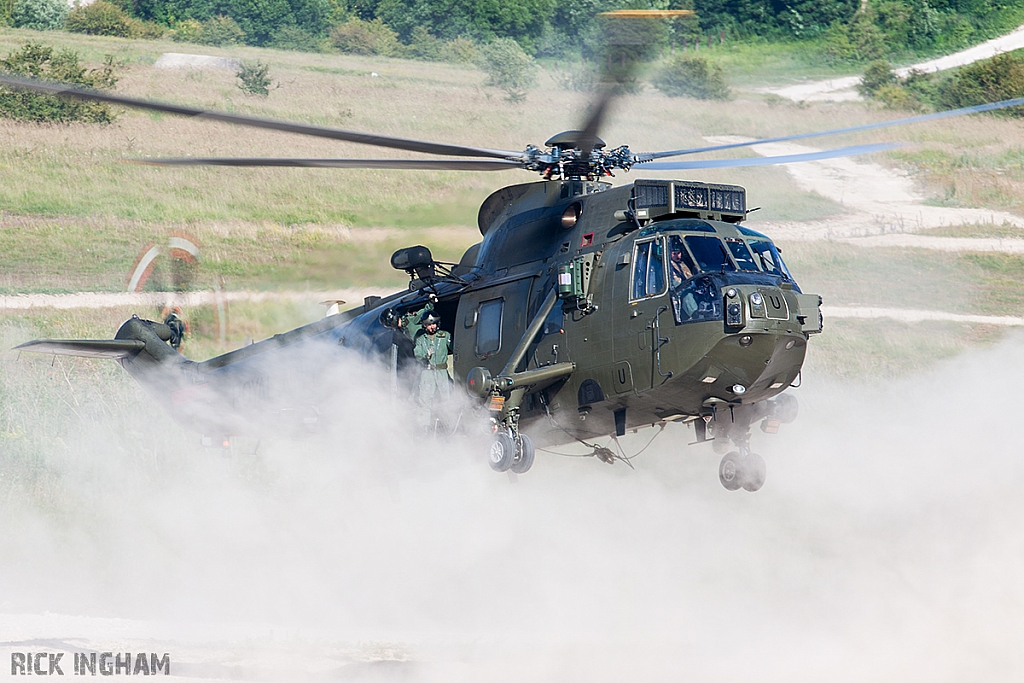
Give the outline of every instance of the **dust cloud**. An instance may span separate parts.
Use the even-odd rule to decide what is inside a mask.
[[[85,362],[69,375],[46,362],[3,359],[3,399],[8,433],[1,442],[0,643],[3,653],[30,642],[108,649],[165,649],[185,677],[426,681],[479,680],[821,681],[1014,680],[1024,665],[1024,608],[1024,448],[1020,446],[1016,395],[1024,381],[1024,340],[1017,337],[996,348],[972,351],[923,375],[888,382],[834,383],[808,370],[800,390],[801,416],[774,438],[757,432],[753,445],[768,461],[768,481],[760,493],[726,492],[716,480],[718,458],[707,445],[691,447],[692,430],[671,424],[634,463],[636,468],[539,453],[534,469],[516,482],[488,470],[482,434],[436,442],[416,435],[408,408],[392,400],[376,372],[350,363],[337,370],[351,388],[331,410],[337,426],[328,434],[303,442],[239,443],[231,459],[194,446],[195,436],[173,426],[128,379]],[[623,441],[626,452],[636,452],[655,432],[645,429]]]

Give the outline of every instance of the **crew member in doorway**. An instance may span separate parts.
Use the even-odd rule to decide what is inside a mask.
[[[451,349],[451,338],[449,332],[439,329],[440,316],[432,310],[425,310],[421,318],[422,332],[417,339],[414,352],[417,359],[425,363],[421,376],[419,391],[419,399],[420,407],[418,423],[422,427],[429,429],[432,425],[433,412],[432,407],[435,402],[446,403],[450,397],[450,383],[447,368],[447,362]]]

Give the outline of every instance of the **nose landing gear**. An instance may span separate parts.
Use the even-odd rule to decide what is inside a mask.
[[[720,482],[727,490],[734,491],[742,488],[747,491],[752,492],[759,490],[764,484],[766,477],[766,465],[763,457],[746,449],[742,451],[733,451],[725,455],[720,462],[719,471]]]
[[[759,490],[764,484],[766,477],[766,465],[763,457],[750,451],[750,428],[755,421],[765,420],[761,430],[771,433],[777,432],[779,423],[793,422],[797,412],[797,400],[789,395],[781,395],[773,399],[755,404],[730,407],[729,412],[721,411],[707,425],[714,438],[712,445],[716,453],[724,454],[719,466],[719,480],[727,490],[734,491],[741,488],[751,492]],[[772,423],[770,430],[764,428],[767,423]]]

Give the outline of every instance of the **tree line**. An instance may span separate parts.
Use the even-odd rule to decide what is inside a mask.
[[[1024,0],[98,0],[99,8],[80,7],[69,31],[150,37],[166,34],[184,41],[217,44],[238,43],[309,50],[325,49],[441,59],[465,57],[467,43],[481,44],[504,38],[515,40],[527,53],[537,57],[574,57],[589,59],[601,54],[605,40],[599,13],[624,7],[695,10],[695,17],[638,22],[643,44],[652,55],[680,48],[710,35],[735,40],[807,40],[819,42],[827,59],[863,62],[906,54],[956,49],[996,34],[1024,20]],[[68,17],[67,0],[0,0],[0,22],[33,28],[61,28]],[[443,47],[460,40],[446,55]]]

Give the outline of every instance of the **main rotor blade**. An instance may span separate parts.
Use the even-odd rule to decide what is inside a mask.
[[[652,170],[676,170],[743,167],[784,164],[819,160],[879,152],[901,147],[903,143],[880,143],[876,144],[839,148],[810,153],[751,158],[664,162],[649,162],[638,164],[633,167]]]
[[[86,100],[121,105],[146,110],[208,119],[240,125],[320,137],[369,145],[403,150],[451,156],[487,157],[501,159],[521,157],[520,152],[453,145],[379,135],[361,133],[333,128],[246,116],[211,110],[206,110],[153,101],[120,96],[89,89],[9,75],[0,74],[0,84],[20,89],[46,94],[71,96]]]
[[[598,132],[603,121],[609,105],[615,95],[615,86],[607,85],[602,88],[590,109],[588,118],[580,131],[577,146],[584,154],[588,154],[593,150],[598,139]]]
[[[495,159],[417,159],[413,160],[395,159],[315,159],[281,158],[159,158],[155,159],[131,159],[131,163],[162,166],[210,166],[344,168],[399,169],[410,170],[452,170],[497,171],[524,167],[520,162]]]
[[[998,102],[927,114],[881,122],[837,129],[750,141],[679,150],[636,154],[637,159],[641,162],[661,158],[753,146],[767,143],[791,141],[831,135],[835,135],[897,126],[956,117],[1019,106],[1024,106],[1024,98],[1017,98]]]

